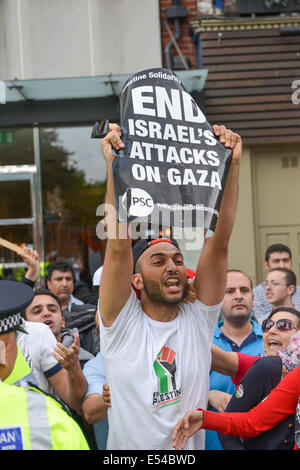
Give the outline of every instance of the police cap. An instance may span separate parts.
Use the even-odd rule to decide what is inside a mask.
[[[32,288],[24,283],[15,281],[5,280],[0,280],[0,334],[4,334],[16,330],[26,332],[21,325],[22,321],[21,311],[25,309],[31,302],[33,298],[33,292]]]

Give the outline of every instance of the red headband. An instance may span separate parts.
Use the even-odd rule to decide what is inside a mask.
[[[167,242],[171,244],[173,244],[172,240],[168,238],[156,238],[158,239],[151,240],[148,244],[149,247],[160,242]]]

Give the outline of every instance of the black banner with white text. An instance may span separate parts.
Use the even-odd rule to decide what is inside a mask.
[[[118,153],[113,165],[114,182],[118,217],[119,221],[146,220],[168,226],[201,226],[214,232],[227,174],[231,159],[231,150],[224,147],[214,135],[211,126],[197,104],[186,90],[178,77],[171,71],[159,68],[147,70],[133,75],[125,84],[120,97],[122,138],[125,148]]]

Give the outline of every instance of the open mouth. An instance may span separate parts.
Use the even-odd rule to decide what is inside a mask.
[[[181,288],[181,284],[179,279],[175,277],[169,277],[164,283],[165,286],[171,291],[176,292]]]
[[[54,326],[52,325],[54,325],[52,320],[47,320],[43,322],[45,324],[51,328]]]
[[[279,342],[275,340],[270,340],[272,341],[268,341],[268,347],[271,348],[275,348],[280,349],[282,346],[283,345]]]

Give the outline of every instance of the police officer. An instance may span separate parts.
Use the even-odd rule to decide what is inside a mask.
[[[14,386],[3,382],[12,373],[18,352],[16,338],[16,330],[24,331],[20,311],[27,307],[31,302],[33,295],[32,289],[25,284],[14,281],[0,280],[0,287],[0,411],[0,449],[25,450],[88,450],[88,445],[78,425],[55,399],[32,387],[27,388]]]

